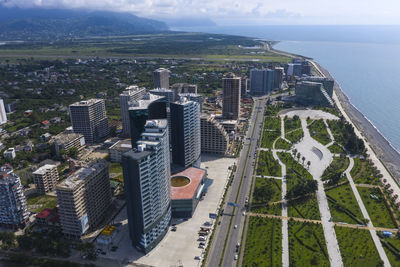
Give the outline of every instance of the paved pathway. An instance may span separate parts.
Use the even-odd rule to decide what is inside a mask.
[[[281,120],[281,138],[289,143],[291,143],[291,141],[287,139],[286,140],[285,134],[284,119],[285,118],[281,116],[280,118]]]
[[[334,140],[335,140],[333,135],[326,121],[326,119],[323,120],[323,121],[326,127],[328,133],[330,137],[331,140],[333,140],[326,145],[324,146],[328,147],[332,145],[333,143],[334,145]]]
[[[306,119],[301,117],[301,122],[304,133],[304,137],[301,142],[295,145],[295,147],[307,160],[311,161],[311,165],[309,171],[318,184],[317,197],[321,218],[325,239],[330,261],[330,265],[334,267],[343,266],[342,259],[334,228],[334,223],[330,221],[331,215],[321,177],[325,169],[329,166],[332,161],[332,155],[328,149],[311,137],[308,129]],[[314,153],[315,149],[319,150],[322,154],[322,158]]]
[[[345,172],[350,185],[352,189],[356,199],[359,205],[364,218],[368,219],[369,221],[368,225],[371,236],[374,242],[378,252],[381,259],[384,263],[384,266],[391,266],[386,254],[380,241],[378,235],[377,237],[376,231],[372,229],[374,227],[368,213],[362,200],[357,189],[351,176],[350,172],[354,165],[354,161],[353,158],[350,158],[350,163],[346,171]]]
[[[285,267],[289,267],[289,244],[288,223],[288,219],[282,219],[282,266]],[[282,170],[282,183],[281,187],[282,199],[282,216],[287,217],[287,202],[285,198],[287,191],[286,169],[286,165],[281,161],[277,154],[278,150],[273,150],[273,157],[278,160]]]
[[[257,178],[262,178],[273,179],[282,180],[283,178],[282,177],[270,176],[256,175]]]

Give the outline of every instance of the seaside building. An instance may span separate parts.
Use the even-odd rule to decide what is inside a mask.
[[[160,119],[167,119],[168,116],[167,111],[167,106],[169,107],[168,103],[165,97],[151,94],[147,93],[142,99],[137,101],[133,101],[129,108],[129,115],[131,134],[132,147],[134,148],[136,147],[136,143],[140,138],[147,120]]]
[[[147,253],[153,249],[167,233],[171,218],[171,204],[170,159],[168,129],[167,120],[148,120],[145,125],[141,135],[141,139],[137,141],[137,148],[123,154],[122,161],[127,208],[129,233],[133,246],[142,252]]]
[[[64,150],[67,155],[72,148],[76,148],[78,152],[78,154],[81,154],[82,150],[84,149],[86,144],[85,142],[85,138],[82,134],[66,132],[64,132],[55,136],[54,143],[56,154],[59,158],[61,150]]]
[[[153,72],[154,82],[154,88],[158,88],[169,89],[169,70],[164,68],[159,68]]]
[[[45,165],[37,169],[37,170],[33,172],[34,178],[34,183],[38,194],[45,194],[54,190],[57,184],[59,177],[58,171],[56,165],[46,164]]]
[[[332,97],[333,94],[334,80],[329,78],[317,76],[310,76],[308,77],[300,78],[299,81],[308,81],[313,82],[322,83],[324,88],[330,97]]]
[[[289,63],[287,66],[287,72],[286,70],[287,76],[295,76],[300,77],[302,74],[302,64],[298,63]]]
[[[316,82],[305,81],[297,82],[295,87],[296,101],[305,105],[326,106],[333,106],[333,100],[326,91],[322,83]]]
[[[105,140],[109,133],[109,129],[108,120],[106,114],[105,103],[103,99],[91,99],[89,100],[77,102],[69,106],[72,125],[74,132],[84,135],[86,143],[91,144],[98,143]]]
[[[172,159],[173,163],[184,167],[193,166],[200,167],[201,142],[200,135],[200,105],[196,102],[185,99],[183,96],[180,100],[170,104],[171,112],[171,125],[172,127],[171,131],[172,135],[171,139],[172,155]]]
[[[3,99],[0,99],[0,125],[6,123],[7,123],[7,117],[4,103]]]
[[[105,216],[111,203],[111,193],[108,168],[108,162],[103,160],[99,161],[92,161],[74,173],[57,185],[56,189],[59,212],[63,233],[67,238],[78,239],[90,229],[95,229]]]
[[[27,205],[23,187],[20,178],[13,171],[12,167],[9,165],[5,165],[0,168],[0,226],[4,227],[15,228],[13,229],[23,228],[28,220],[29,216],[27,209]]]
[[[201,124],[201,153],[221,154],[223,155],[227,152],[229,143],[229,137],[227,133],[223,127],[215,118],[215,116],[211,116],[206,114],[201,114],[200,120]]]
[[[236,77],[233,73],[229,73],[223,80],[222,87],[223,94],[222,109],[222,114],[224,118],[237,120],[240,115],[240,101],[241,97],[240,93],[241,89],[241,81],[240,77]]]
[[[130,136],[130,132],[129,113],[129,104],[131,101],[135,101],[140,100],[146,93],[146,89],[143,87],[139,87],[134,85],[126,88],[126,90],[122,92],[119,96],[120,101],[120,105],[122,124],[123,132],[121,133],[125,136]]]

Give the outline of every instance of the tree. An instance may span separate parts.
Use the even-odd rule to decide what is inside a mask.
[[[1,247],[4,249],[9,249],[13,247],[14,247],[16,238],[14,232],[0,232],[0,239],[2,242],[3,243]]]
[[[310,167],[311,163],[309,160],[307,163],[308,169]]]
[[[299,161],[301,156],[300,151],[299,153],[298,151],[297,156],[298,161]]]
[[[33,248],[33,240],[31,236],[24,234],[26,235],[18,236],[17,239],[18,243],[20,248],[23,250],[29,250]]]
[[[292,154],[293,152],[293,157],[295,157],[297,153],[297,149],[293,149]]]
[[[305,157],[303,155],[302,160],[304,166]]]
[[[78,152],[79,152],[77,148],[75,147],[71,147],[73,148],[70,148],[68,152],[68,156],[75,159],[78,157]]]
[[[271,200],[272,196],[275,192],[274,188],[269,186],[265,184],[262,185],[254,188],[254,199],[258,202],[264,203],[268,203]]]

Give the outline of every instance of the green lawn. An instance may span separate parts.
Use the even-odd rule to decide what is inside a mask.
[[[379,174],[377,170],[370,161],[362,159],[354,158],[354,164],[353,168],[350,173],[351,174],[353,179],[356,184],[366,184],[379,185],[380,183],[378,176]]]
[[[255,183],[255,188],[263,186],[272,187],[274,191],[272,192],[274,192],[271,198],[270,202],[274,202],[279,201],[282,199],[281,194],[281,180],[269,178],[256,178]],[[258,201],[257,203],[253,197],[252,202],[252,204],[258,204]]]
[[[275,145],[275,149],[289,150],[290,149],[292,145],[288,142],[281,138],[280,138],[276,141]]]
[[[301,128],[296,130],[295,130],[285,134],[285,137],[293,143],[297,143],[298,142],[303,138],[304,134],[302,129]]]
[[[244,253],[242,265],[251,267],[256,266],[281,266],[282,262],[282,224],[281,220],[268,218],[256,217],[252,216],[249,220],[248,230],[247,233]]]
[[[328,147],[328,148],[331,153],[340,154],[344,154],[345,152],[341,146],[339,146],[336,142],[334,143]]]
[[[395,237],[391,238],[385,238],[383,242],[381,241],[387,256],[392,266],[400,266],[400,239],[399,239]]]
[[[335,230],[344,266],[356,266],[363,267],[380,266],[384,266],[380,258],[372,239],[369,230],[363,230],[350,228],[335,226]],[[381,263],[383,265],[378,265]]]
[[[297,116],[295,116],[292,118],[285,117],[284,120],[285,134],[291,131],[301,128],[301,122],[299,117]]]
[[[275,117],[267,116],[264,119],[264,129],[276,130],[280,131],[281,129],[281,121],[279,117]]]
[[[280,137],[281,133],[280,131],[268,130],[264,130],[262,140],[261,147],[264,148],[273,148],[273,144],[275,140],[279,137]]]
[[[320,214],[319,210],[318,203],[316,196],[312,196],[307,198],[299,200],[294,200],[289,202],[288,205],[288,217],[296,217],[309,219],[320,220]]]
[[[110,162],[109,169],[109,173],[122,173],[122,165],[120,163],[116,162],[112,162],[111,164]]]
[[[322,119],[318,120],[316,120],[311,124],[308,126],[310,133],[311,137],[312,137],[319,142],[324,145],[325,145],[332,141],[333,140],[331,140],[326,127]]]
[[[333,176],[335,175],[344,173],[347,169],[350,163],[350,162],[349,158],[345,157],[341,156],[343,157],[334,157],[333,160],[329,166],[325,170],[323,174],[321,179],[324,181],[328,180]],[[338,182],[348,181],[347,180],[347,179],[344,175]]]
[[[370,217],[372,222],[375,227],[396,228],[396,224],[394,222],[391,216],[390,212],[385,205],[383,196],[379,189],[361,187],[357,187],[359,193]],[[376,196],[380,199],[376,200],[371,198],[371,194]]]
[[[349,184],[341,185],[335,188],[325,191],[327,196],[336,200],[336,203],[328,198],[328,203],[333,221],[338,222],[344,222],[352,224],[359,224],[364,218],[359,207],[356,199]],[[356,217],[359,221],[355,220]]]
[[[288,225],[289,235],[289,265],[301,267],[306,266],[330,266],[328,253],[327,252],[326,245],[324,237],[322,225],[318,224],[296,222],[294,221],[289,221]]]
[[[57,198],[53,196],[43,195],[39,195],[41,196],[36,196],[28,198],[27,200],[28,210],[35,213],[39,213],[40,212],[46,208],[54,208],[57,204]],[[35,207],[31,207],[33,208],[28,207],[31,205],[38,205]]]
[[[286,164],[287,172],[287,187],[288,191],[294,186],[303,180],[311,180],[313,179],[311,175],[301,164],[294,160],[294,159],[290,153],[282,152],[278,152],[277,154],[284,164]]]
[[[282,175],[281,171],[281,167],[278,160],[274,159],[273,154],[271,151],[260,151],[257,165],[257,169],[256,173],[257,175],[272,176],[276,176],[280,177]]]
[[[281,216],[282,212],[281,213],[282,207],[283,206],[279,203],[280,204],[274,204],[258,207],[253,207],[252,206],[251,211],[255,213],[266,214]]]

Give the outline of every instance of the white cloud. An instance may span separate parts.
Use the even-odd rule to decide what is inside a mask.
[[[156,18],[160,19],[174,17],[206,17],[223,24],[259,23],[288,24],[298,23],[309,24],[350,23],[356,24],[361,23],[400,23],[400,1],[396,0],[308,0],[304,1],[296,0],[202,0],[0,0],[8,6],[31,7],[48,7],[85,8],[99,10],[108,10],[130,12],[140,16]]]

